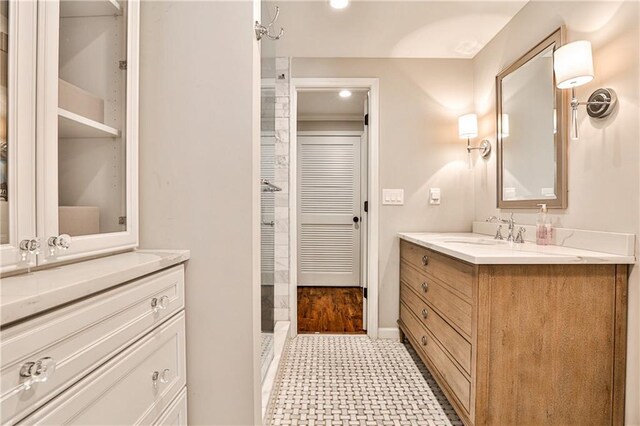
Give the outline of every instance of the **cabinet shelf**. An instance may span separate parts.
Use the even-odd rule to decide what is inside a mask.
[[[89,1],[68,0],[60,2],[60,18],[84,17],[107,16],[117,16],[122,15],[122,9],[117,0],[99,0]]]
[[[120,136],[120,131],[114,128],[74,113],[58,107],[58,130],[60,139],[71,138],[114,138]]]

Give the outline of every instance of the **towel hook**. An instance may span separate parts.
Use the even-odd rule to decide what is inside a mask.
[[[254,27],[256,35],[257,40],[261,40],[263,36],[267,36],[270,40],[277,40],[281,38],[284,33],[284,30],[281,26],[279,33],[276,35],[271,34],[271,30],[273,26],[277,20],[279,16],[280,10],[277,5],[275,8],[275,15],[271,22],[267,26],[261,25],[259,21],[255,21],[255,27]]]

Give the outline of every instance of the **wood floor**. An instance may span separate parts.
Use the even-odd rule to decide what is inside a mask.
[[[298,323],[298,333],[332,333],[365,334],[363,327],[363,300],[362,289],[358,287],[298,287],[297,291],[298,301],[297,319]]]

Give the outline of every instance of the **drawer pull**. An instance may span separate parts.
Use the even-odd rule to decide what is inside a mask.
[[[23,389],[26,390],[30,389],[34,383],[46,382],[54,374],[56,367],[56,363],[54,359],[50,357],[44,357],[34,362],[27,362],[22,365],[19,373],[20,377],[28,379],[23,382]]]
[[[422,258],[422,263],[425,267],[426,265],[427,267],[429,260],[428,256],[424,255]]]
[[[423,318],[426,319],[428,314],[427,310],[425,307],[421,312]]]
[[[170,380],[171,375],[171,371],[168,369],[164,369],[160,377],[160,382],[163,383],[168,383]]]
[[[421,339],[422,345],[425,346],[427,345],[427,336],[425,335],[423,335]]]
[[[152,380],[154,388],[157,388],[159,382],[164,384],[169,382],[170,380],[171,371],[168,369],[164,369],[161,374],[159,371],[154,371],[152,374]]]
[[[167,308],[170,302],[169,297],[165,295],[160,298],[156,298],[156,297],[152,298],[151,302],[151,306],[154,313]]]
[[[422,290],[426,293],[428,290],[428,286],[426,282],[423,282],[421,285]]]

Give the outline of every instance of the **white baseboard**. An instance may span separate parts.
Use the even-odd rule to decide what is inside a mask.
[[[399,329],[396,327],[392,327],[388,328],[379,328],[378,331],[378,338],[381,339],[399,339]]]

